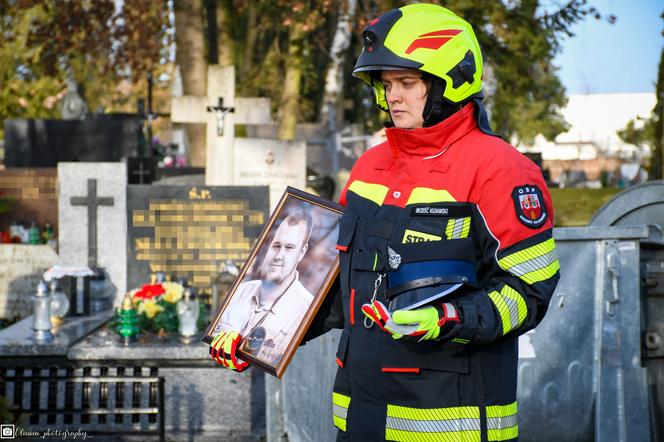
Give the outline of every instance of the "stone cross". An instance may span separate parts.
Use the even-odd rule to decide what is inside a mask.
[[[93,268],[97,268],[97,206],[113,206],[114,202],[113,197],[97,197],[97,180],[91,178],[87,180],[88,192],[86,196],[72,196],[70,200],[73,206],[87,206],[88,230],[88,267]]]
[[[185,96],[173,97],[171,107],[171,122],[176,123],[203,123],[207,124],[206,169],[206,185],[230,185],[234,183],[234,151],[233,146],[236,124],[255,125],[272,123],[269,98],[243,98],[235,96],[235,70],[233,66],[209,65],[207,76],[207,96]]]

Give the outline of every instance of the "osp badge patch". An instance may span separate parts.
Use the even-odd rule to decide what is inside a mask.
[[[517,186],[512,192],[512,196],[514,203],[517,217],[521,223],[532,229],[541,227],[547,219],[547,213],[541,190],[537,186],[531,185]]]

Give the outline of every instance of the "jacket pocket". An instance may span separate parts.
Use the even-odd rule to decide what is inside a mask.
[[[374,272],[383,272],[386,267],[386,260],[384,255],[385,254],[377,250],[355,250],[353,254],[353,258],[352,269],[354,270]]]
[[[352,242],[355,231],[358,218],[357,216],[349,212],[345,212],[340,221],[338,241],[336,247],[340,252],[348,252],[350,246]]]
[[[460,406],[461,402],[460,381],[469,371],[468,357],[450,354],[442,348],[439,342],[403,342],[397,340],[388,345],[383,360],[380,376],[383,382],[385,399],[388,404],[400,406],[423,408],[439,408]]]
[[[428,341],[414,342],[399,340],[394,340],[390,338],[392,342],[386,341],[383,359],[383,367],[394,368],[418,368],[421,370],[430,370],[452,372],[463,374],[468,373],[469,368],[468,356],[446,349],[440,342],[434,341]]]
[[[345,328],[342,332],[339,343],[336,355],[336,362],[339,367],[342,368],[344,367],[346,361],[346,357],[348,350],[349,337],[350,333],[350,328]]]
[[[348,299],[350,295],[350,289],[349,284],[350,280],[351,260],[352,253],[349,254],[358,221],[358,216],[348,211],[345,212],[340,221],[338,241],[336,247],[339,251],[340,273],[340,280],[341,292],[344,299]]]

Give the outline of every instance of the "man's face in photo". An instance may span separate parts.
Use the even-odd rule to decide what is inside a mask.
[[[308,243],[305,243],[307,232],[307,223],[303,221],[293,225],[288,225],[288,220],[284,220],[278,228],[265,256],[261,271],[262,280],[276,285],[279,284],[293,274],[298,264],[304,256],[308,248]]]

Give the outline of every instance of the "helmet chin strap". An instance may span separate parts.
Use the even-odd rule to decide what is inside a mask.
[[[423,111],[423,127],[428,127],[436,125],[449,117],[461,109],[468,102],[464,102],[457,104],[451,103],[444,99],[443,96],[446,84],[444,80],[434,76],[428,75],[423,79],[429,79],[430,85],[426,102]]]
[[[444,99],[444,92],[446,85],[444,80],[435,76],[427,74],[423,74],[422,79],[429,82],[429,88],[425,105],[423,111],[423,127],[431,127],[441,122],[454,114],[460,110],[472,100],[479,104],[481,100],[481,95],[478,100],[474,96],[460,103],[452,103]],[[390,111],[387,111],[388,116],[388,120],[381,122],[385,128],[390,128],[395,127]]]

